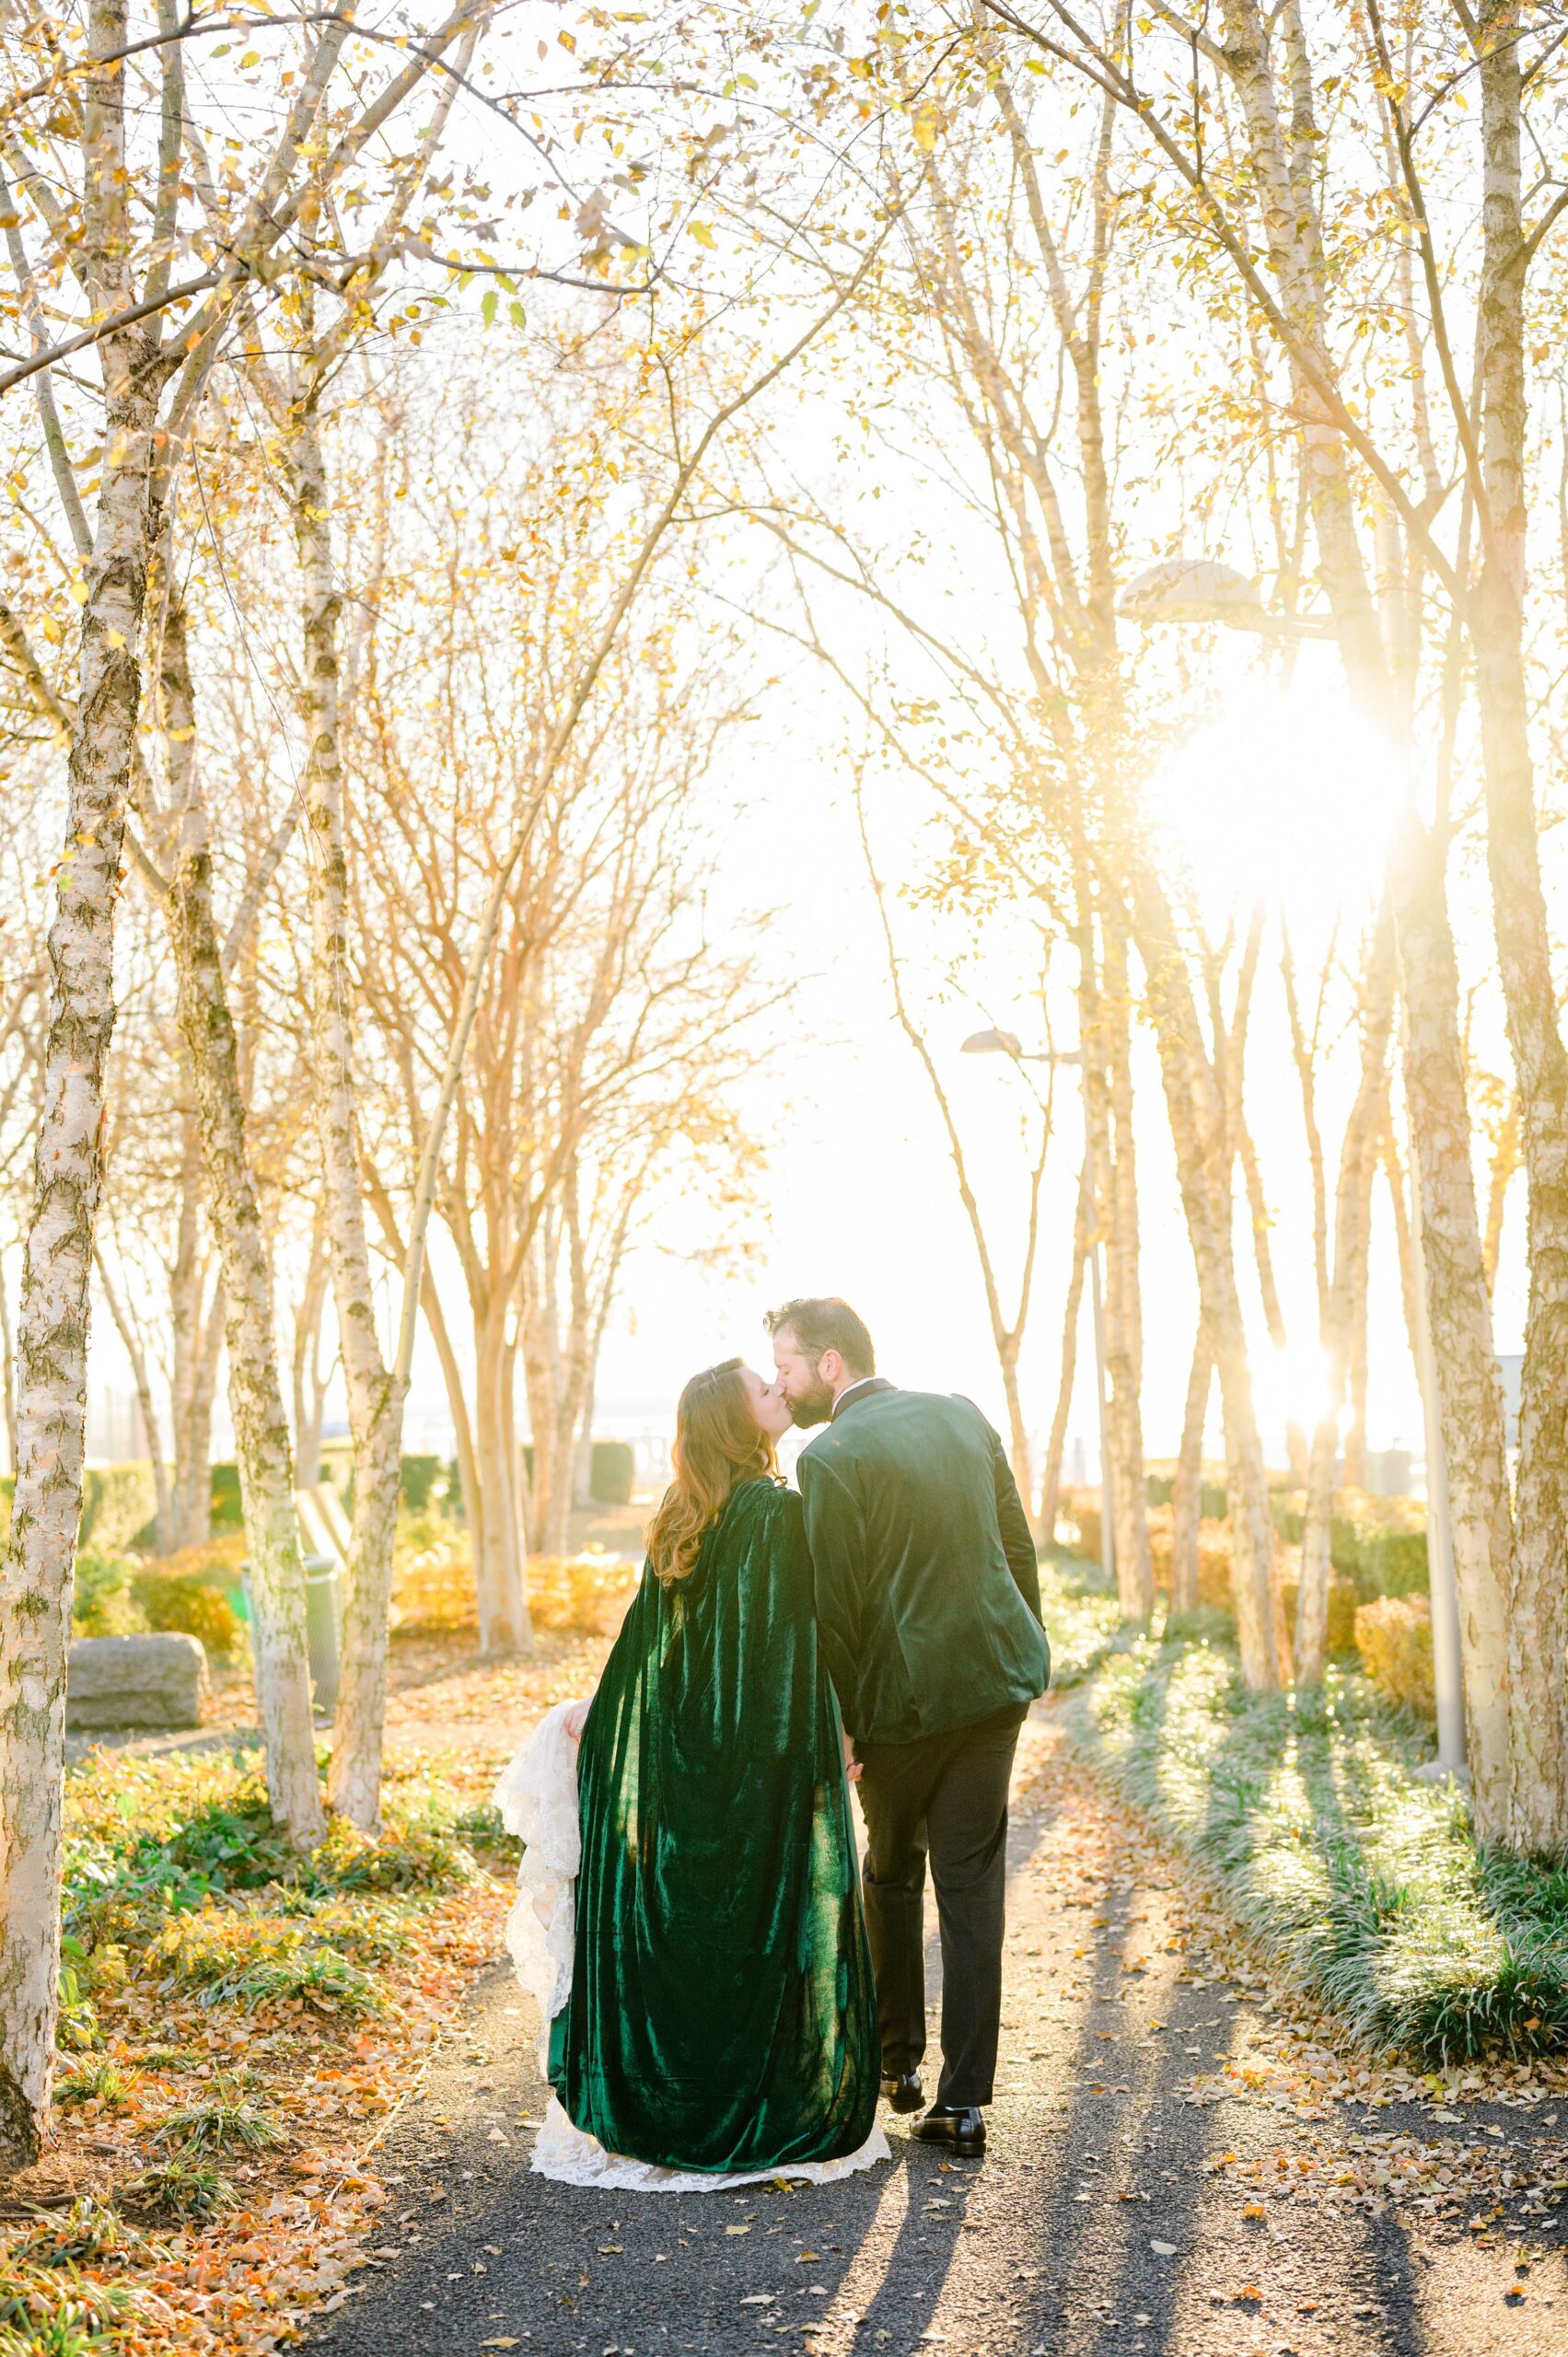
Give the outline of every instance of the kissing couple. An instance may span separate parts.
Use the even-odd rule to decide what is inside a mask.
[[[983,2154],[1000,2022],[1008,1788],[1019,1724],[1050,1678],[1034,1541],[998,1434],[968,1399],[901,1389],[877,1375],[867,1328],[842,1299],[793,1299],[769,1317],[775,1380],[733,1359],[692,1376],[679,1399],[671,1483],[649,1527],[646,1568],[591,1700],[557,1705],[500,1781],[502,1817],[526,1846],[507,1942],[545,2022],[541,2050],[552,2094],[531,2164],[544,2177],[621,2189],[705,2190],[774,2175],[829,2181],[889,2157],[876,2105],[918,2113],[912,2133],[965,2157]],[[941,2076],[927,2109],[920,2073],[925,2047],[923,1899],[928,1857],[939,1911],[942,1962]],[[798,1494],[778,1474],[774,1446],[791,1422],[817,1432],[798,1458]],[[867,1840],[859,1872],[849,1794],[857,1786]]]

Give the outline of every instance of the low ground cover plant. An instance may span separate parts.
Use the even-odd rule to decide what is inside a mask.
[[[1109,1654],[1061,1708],[1069,1736],[1085,1756],[1219,1881],[1230,1904],[1274,1965],[1294,1985],[1327,2002],[1375,2049],[1447,2062],[1499,2047],[1514,2052],[1568,2050],[1568,1873],[1478,1851],[1461,1787],[1422,1781],[1414,1771],[1432,1756],[1431,1732],[1353,1670],[1333,1667],[1319,1693],[1253,1697],[1242,1687],[1233,1648],[1214,1632],[1198,1643],[1188,1629],[1181,1643],[1145,1636]]]
[[[1040,1563],[1041,1614],[1051,1648],[1051,1687],[1059,1690],[1080,1682],[1121,1637],[1121,1625],[1115,1590],[1097,1565],[1086,1563],[1064,1552],[1054,1552]]]
[[[271,1824],[254,1746],[153,1759],[94,1752],[67,1777],[68,1848],[57,2138],[37,2196],[17,2179],[18,2200],[59,2202],[64,2174],[71,2207],[0,2227],[0,2357],[48,2350],[70,2357],[110,2346],[133,2357],[258,2357],[289,2334],[292,2312],[342,2285],[377,2190],[362,2155],[480,1965],[494,1953],[513,1883],[517,1853],[488,1805],[494,1765],[467,1756],[389,1767],[384,1836],[374,1841],[339,1823],[312,1859],[295,1858]]]

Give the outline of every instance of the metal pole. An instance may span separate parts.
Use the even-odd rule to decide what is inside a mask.
[[[1081,1067],[1086,1139],[1086,1162],[1089,1181],[1090,1229],[1089,1245],[1102,1504],[1101,1508],[1101,1566],[1114,1584],[1116,1577],[1116,1547],[1114,1527],[1114,1505],[1109,1442],[1108,1398],[1098,1217],[1098,1181],[1086,1066]]]

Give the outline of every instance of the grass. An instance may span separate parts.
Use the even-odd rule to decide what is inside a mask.
[[[1055,1550],[1040,1566],[1041,1613],[1051,1648],[1051,1688],[1058,1690],[1079,1684],[1121,1638],[1122,1626],[1114,1589],[1098,1564]]]
[[[63,2216],[41,2218],[22,2243],[13,2247],[10,2259],[36,2268],[122,2265],[168,2255],[165,2246],[153,2244],[142,2231],[127,2222],[113,2204],[89,2195],[78,2198]]]
[[[377,1972],[408,1954],[422,1910],[482,1876],[483,1860],[509,1850],[494,1815],[431,1777],[389,1785],[386,1834],[375,1841],[335,1818],[321,1847],[308,1860],[296,1856],[272,1820],[254,1753],[229,1754],[179,1755],[155,1762],[92,1760],[72,1778],[64,1911],[63,2042],[86,2052],[99,2044],[99,2014],[104,1995],[151,1979],[163,1995],[180,1986],[200,1991],[203,2004],[246,2011],[302,2005],[318,2013],[366,2018],[384,2009]],[[67,2102],[116,2101],[112,2064],[81,2061],[67,2074],[61,2090]]]
[[[211,2151],[232,2149],[261,2151],[281,2146],[288,2139],[275,2116],[250,2103],[235,2086],[220,2084],[214,2095],[178,2107],[162,2121],[153,2141],[159,2143],[178,2143],[188,2158]]]
[[[207,2221],[223,2210],[236,2206],[237,2195],[228,2178],[213,2164],[197,2156],[179,2153],[128,2177],[120,2188],[120,2198],[145,2214],[187,2223]]]
[[[40,2264],[16,2252],[0,2261],[0,2357],[87,2357],[87,2352],[108,2349],[115,2327],[125,2319],[133,2303],[121,2286],[84,2280],[72,2261],[54,2266]]]
[[[259,2349],[261,2329],[294,2338],[294,2318],[345,2273],[375,2204],[363,2154],[499,1937],[517,1852],[486,1802],[494,1771],[482,1750],[388,1763],[384,1834],[374,1840],[336,1821],[313,1857],[296,1858],[272,1824],[254,1745],[158,1756],[94,1752],[68,1771],[56,2134],[49,2181],[82,2197],[64,2219],[17,2213],[0,2227],[0,2357],[75,2357],[134,2347],[138,2357],[188,2357],[192,2348]],[[104,2121],[113,2116],[113,2204],[87,2196],[104,2184]]]
[[[383,2001],[371,1973],[321,1936],[313,1922],[210,1904],[196,1912],[174,1915],[156,1940],[152,1956],[167,1968],[167,1980],[200,1991],[206,2004],[234,2004],[247,2011],[299,2002],[322,2012],[364,2014],[379,2011]]]
[[[120,2108],[131,2099],[131,2084],[125,2073],[113,2061],[99,2058],[75,2064],[61,2074],[54,2084],[54,2102],[64,2107],[96,2102],[109,2108]]]
[[[1232,1647],[1187,1629],[1166,1639],[1141,1638],[1110,1654],[1063,1706],[1062,1720],[1074,1747],[1188,1853],[1214,1874],[1246,1928],[1288,1982],[1327,2003],[1373,2049],[1446,2063],[1500,2048],[1516,2054],[1568,2049],[1568,1871],[1479,1851],[1460,1788],[1418,1781],[1412,1771],[1431,1755],[1431,1734],[1354,1671],[1332,1668],[1319,1694],[1250,1696],[1241,1685]]]

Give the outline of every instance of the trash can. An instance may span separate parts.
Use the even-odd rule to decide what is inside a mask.
[[[335,1713],[340,1675],[340,1641],[343,1581],[343,1568],[331,1557],[308,1554],[303,1558],[306,1585],[306,1625],[313,1713],[317,1719],[330,1721]],[[255,1619],[249,1562],[240,1565],[241,1585],[238,1610],[250,1633],[253,1671],[255,1666]]]

